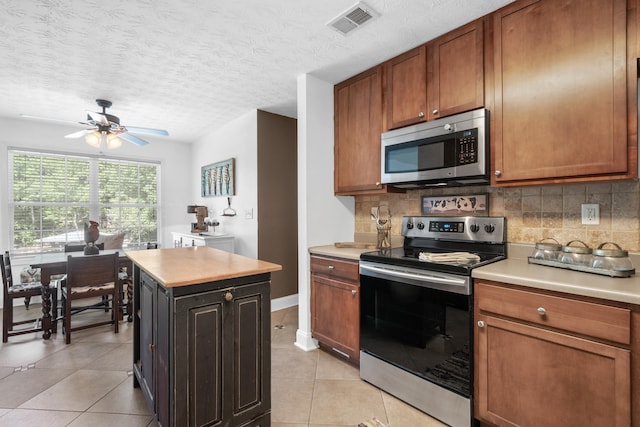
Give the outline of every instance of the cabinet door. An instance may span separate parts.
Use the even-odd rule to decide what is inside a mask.
[[[146,274],[142,272],[140,283],[140,315],[139,319],[140,329],[140,372],[142,377],[140,383],[142,389],[155,413],[155,393],[154,368],[155,364],[154,355],[154,347],[155,343],[154,336],[155,329],[154,329],[156,313],[155,300],[155,296],[157,284]]]
[[[359,361],[359,327],[360,305],[359,286],[348,282],[335,280],[316,274],[311,274],[311,324],[312,336],[339,354],[354,362]]]
[[[630,426],[630,352],[620,348],[490,316],[480,315],[475,318],[480,323],[476,330],[476,368],[475,413],[477,418],[497,425],[510,426],[556,426],[560,427],[577,426]]]
[[[483,21],[479,20],[433,41],[428,47],[428,58],[430,62],[428,80],[429,107],[428,112],[430,120],[482,107],[484,103],[484,52]]]
[[[171,402],[169,379],[170,365],[169,367],[170,359],[169,345],[170,339],[169,323],[170,311],[170,299],[167,290],[161,286],[157,286],[155,305],[156,309],[155,340],[155,345],[154,349],[155,355],[155,396],[157,420],[160,426],[169,426]]]
[[[181,297],[175,299],[175,348],[180,350],[175,353],[175,395],[180,397],[175,400],[176,414],[189,414],[188,420],[174,418],[175,425],[199,426],[204,425],[241,425],[270,411],[270,304],[268,283],[264,282]]]
[[[388,61],[385,66],[387,80],[386,95],[386,125],[388,130],[422,122],[427,120],[427,73],[426,46],[423,45]]]
[[[569,182],[605,174],[619,174],[633,173],[628,170],[626,76],[626,0],[596,0],[584,2],[572,1],[540,0],[516,2],[494,14],[494,77],[495,99],[491,137],[493,148],[494,184],[522,184],[526,181],[551,182]]]
[[[334,149],[334,188],[336,195],[351,195],[372,192],[383,192],[386,187],[380,184],[381,168],[381,145],[380,141],[382,129],[382,91],[381,72],[379,68],[374,68],[335,86],[334,93],[335,112],[334,117],[335,134]]]

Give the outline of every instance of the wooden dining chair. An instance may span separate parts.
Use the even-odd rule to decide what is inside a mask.
[[[72,331],[110,324],[114,324],[114,332],[118,334],[118,314],[121,304],[121,284],[119,278],[119,252],[113,254],[84,256],[68,256],[66,282],[62,289],[62,300],[65,338],[66,344],[70,343]],[[90,308],[103,308],[102,303],[74,308],[74,300],[108,296],[111,303],[111,319],[99,321],[74,327],[71,326],[71,316]]]
[[[32,282],[20,284],[14,284],[13,279],[9,252],[7,250],[2,257],[1,269],[3,285],[3,315],[2,338],[3,342],[8,342],[8,337],[18,335],[42,331],[41,317],[15,321],[13,317],[13,299],[20,299],[41,295],[42,291],[42,284],[39,282]],[[51,290],[51,301],[54,307],[57,305],[57,292],[54,286]],[[26,325],[32,323],[32,327],[25,327],[15,330],[14,327],[20,325]]]

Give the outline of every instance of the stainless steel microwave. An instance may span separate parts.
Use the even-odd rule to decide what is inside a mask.
[[[453,186],[486,184],[490,183],[488,111],[483,108],[390,131],[381,135],[381,183],[401,188],[419,188],[433,186]]]

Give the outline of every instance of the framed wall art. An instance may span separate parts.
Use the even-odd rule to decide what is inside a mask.
[[[455,215],[488,216],[489,212],[488,199],[488,194],[481,194],[477,195],[460,195],[438,196],[422,196],[421,201],[421,211],[423,215],[441,215],[439,216]]]
[[[222,161],[201,167],[201,197],[225,197],[235,195],[235,158]]]

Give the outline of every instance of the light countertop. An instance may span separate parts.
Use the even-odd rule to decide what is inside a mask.
[[[548,290],[632,304],[640,306],[640,278],[637,274],[627,278],[617,278],[547,266],[528,263],[526,256],[512,257],[510,254],[508,259],[477,268],[472,271],[472,278],[489,280],[539,289]],[[632,258],[636,268],[640,265]]]
[[[333,245],[326,245],[322,246],[315,246],[309,248],[309,253],[313,255],[334,257],[358,261],[361,253],[366,252],[375,251],[377,248],[340,248]]]
[[[129,251],[125,254],[135,263],[165,287],[171,287],[184,286],[260,274],[282,270],[280,265],[235,254],[226,251],[204,246],[195,246],[193,247],[173,248],[149,250]]]

